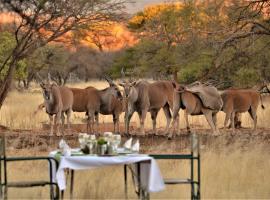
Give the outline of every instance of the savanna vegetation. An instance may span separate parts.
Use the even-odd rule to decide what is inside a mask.
[[[108,1],[100,4],[98,0],[91,3],[84,1],[69,2],[64,5],[59,1],[12,1],[3,1],[0,6],[3,13],[12,13],[15,20],[9,23],[2,23],[0,35],[1,40],[0,51],[1,98],[3,102],[10,88],[12,80],[18,80],[18,86],[27,89],[39,72],[44,78],[49,70],[58,84],[64,84],[69,81],[87,81],[92,78],[101,78],[105,72],[116,78],[120,77],[122,68],[131,76],[139,78],[145,77],[157,79],[169,79],[173,78],[183,83],[190,83],[196,80],[203,80],[214,79],[221,83],[221,88],[234,87],[250,87],[270,79],[269,62],[269,1],[240,1],[236,0],[218,1],[198,1],[190,0],[152,5],[133,15],[129,15],[123,12],[126,1]],[[28,12],[27,7],[33,6],[32,13]],[[96,11],[91,10],[92,6],[96,7]]]
[[[12,20],[5,22],[0,21],[0,130],[7,134],[7,156],[20,155],[46,155],[58,146],[59,138],[51,145],[47,130],[42,128],[42,123],[48,124],[48,115],[42,111],[35,114],[38,105],[43,101],[38,77],[46,78],[49,71],[53,80],[61,85],[83,88],[90,85],[102,89],[108,84],[97,80],[108,74],[117,79],[122,78],[123,72],[130,78],[164,79],[175,80],[185,84],[199,80],[203,81],[212,80],[219,85],[220,89],[231,87],[245,88],[252,87],[260,83],[270,81],[270,15],[270,0],[210,0],[206,1],[194,0],[174,1],[174,3],[163,3],[146,7],[138,13],[132,14],[125,13],[126,0],[64,0],[4,0],[0,2],[1,16],[8,15]],[[259,199],[266,199],[270,197],[269,188],[269,128],[270,104],[269,96],[262,96],[267,110],[258,109],[258,132],[251,131],[252,121],[247,113],[242,116],[242,125],[247,128],[237,130],[234,135],[230,130],[222,129],[220,137],[213,137],[209,132],[209,128],[203,116],[190,117],[191,128],[200,135],[202,144],[202,198],[216,199],[220,198]],[[90,171],[77,172],[75,179],[75,198],[95,198],[99,199],[112,198],[118,199],[124,197],[122,174],[123,170],[120,166]],[[155,137],[151,135],[147,138],[140,139],[143,153],[177,152],[184,147],[186,133],[182,110],[180,116],[180,128],[182,135],[171,141],[167,141],[165,137]],[[9,180],[29,178],[37,179],[45,177],[47,168],[43,163],[32,163],[27,164],[9,165]],[[153,194],[151,198],[162,199],[189,198],[189,187],[169,186],[164,192]],[[158,162],[164,176],[174,176],[177,170],[180,176],[188,173],[188,163],[179,164],[174,161]],[[10,198],[48,198],[48,190],[44,188],[27,190],[15,189],[10,190]],[[72,113],[72,123],[85,123],[85,114]],[[162,112],[157,118],[158,130],[161,135],[166,121]],[[79,147],[75,130],[69,141],[72,147]],[[151,133],[152,122],[149,113],[146,119],[147,133]],[[112,121],[112,116],[101,116],[100,122],[104,124]],[[218,113],[218,127],[222,126],[224,119],[224,113]],[[131,189],[132,182],[129,178],[129,198],[137,198]],[[139,124],[138,116],[131,119]],[[119,120],[124,121],[124,113]]]

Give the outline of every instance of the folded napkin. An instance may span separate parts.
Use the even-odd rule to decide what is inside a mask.
[[[104,136],[108,137],[112,137],[113,133],[111,132],[104,132]]]
[[[131,149],[133,152],[139,152],[140,144],[138,139],[132,146]]]
[[[131,138],[125,142],[123,146],[125,147],[123,148],[130,149],[131,149],[132,145],[132,138]]]
[[[61,139],[59,143],[59,147],[61,152],[64,156],[70,156],[71,154],[71,149],[64,139]]]

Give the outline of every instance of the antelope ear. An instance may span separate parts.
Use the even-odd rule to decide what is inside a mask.
[[[122,83],[117,84],[122,87],[125,87],[125,85],[126,84]]]
[[[43,82],[41,84],[40,82],[40,86],[43,90],[45,87],[45,86]]]
[[[133,81],[131,84],[131,86],[135,86],[137,82],[138,81]]]

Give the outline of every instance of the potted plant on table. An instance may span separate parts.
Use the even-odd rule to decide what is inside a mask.
[[[108,142],[103,138],[99,138],[97,142],[97,153],[100,155],[105,155],[107,151],[107,144]]]

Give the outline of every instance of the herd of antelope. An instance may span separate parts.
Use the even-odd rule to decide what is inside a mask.
[[[137,81],[124,81],[118,84],[114,83],[110,78],[106,77],[109,87],[99,90],[90,86],[84,89],[73,88],[69,88],[65,86],[59,86],[55,83],[49,80],[40,84],[43,93],[44,101],[39,107],[39,109],[45,107],[47,114],[49,115],[51,128],[50,135],[53,135],[53,121],[56,126],[56,136],[60,135],[59,125],[61,120],[64,125],[66,115],[68,127],[70,129],[70,116],[72,112],[82,112],[86,113],[87,119],[87,131],[91,133],[98,133],[99,127],[99,113],[105,115],[113,115],[114,132],[120,132],[119,127],[119,117],[122,112],[125,112],[125,133],[129,135],[129,124],[132,116],[135,111],[138,113],[140,121],[140,131],[141,135],[145,135],[144,124],[147,112],[150,112],[153,125],[153,131],[156,135],[156,120],[158,112],[163,109],[167,122],[165,133],[168,133],[168,138],[172,138],[179,129],[179,110],[183,108],[188,132],[190,132],[190,128],[188,120],[188,115],[204,115],[213,132],[214,135],[219,135],[220,133],[217,127],[217,113],[222,110],[226,115],[224,127],[226,127],[230,118],[232,131],[235,129],[235,119],[241,113],[248,111],[254,122],[254,130],[256,130],[257,124],[257,109],[260,103],[263,109],[264,108],[261,97],[260,92],[254,89],[230,89],[222,91],[218,91],[215,86],[201,84],[200,82],[190,85],[185,86],[172,81],[158,81],[151,83],[143,80]],[[123,95],[121,92],[117,85],[123,88]],[[169,133],[170,123],[173,128]],[[266,85],[267,92],[270,92]],[[94,128],[96,124],[96,132]]]

